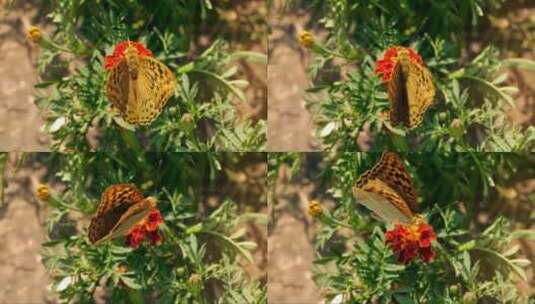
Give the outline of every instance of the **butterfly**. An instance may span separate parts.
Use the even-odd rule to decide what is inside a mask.
[[[396,126],[401,123],[410,128],[414,128],[422,122],[424,113],[432,105],[435,93],[435,89],[432,76],[428,69],[421,64],[409,58],[409,54],[407,50],[400,50],[397,61],[394,66],[391,78],[387,85],[387,88],[391,106],[390,113],[390,120],[392,125]]]
[[[92,244],[96,245],[106,240],[115,238],[127,234],[129,230],[145,218],[156,205],[156,200],[151,197],[145,198],[141,192],[133,185],[129,184],[117,184],[107,187],[102,194],[100,204],[96,213],[92,219],[89,226],[88,235],[89,239]]]
[[[141,56],[133,45],[128,45],[124,51],[124,55],[119,61],[111,70],[107,78],[106,85],[106,95],[116,109],[120,111],[124,119],[129,123],[139,125],[148,125],[159,115],[170,98],[174,95],[175,89],[175,77],[173,73],[166,65],[154,58],[149,56]]]
[[[398,222],[405,223],[410,223],[418,210],[418,195],[413,185],[411,178],[397,154],[390,152],[384,152],[376,165],[360,176],[353,188],[353,193],[358,203],[362,204],[372,211],[382,220],[388,223]]]

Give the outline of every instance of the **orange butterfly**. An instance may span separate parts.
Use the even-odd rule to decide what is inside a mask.
[[[418,195],[413,185],[411,178],[397,154],[390,152],[384,152],[379,161],[374,167],[360,176],[353,188],[353,193],[358,203],[362,204],[372,211],[382,220],[388,223],[397,222],[410,223],[418,210]]]
[[[134,185],[128,184],[116,184],[110,186],[103,192],[98,210],[92,219],[89,227],[88,236],[91,243],[96,245],[106,240],[125,235],[129,232],[130,229],[145,218],[156,205],[156,200],[151,197],[144,198],[142,194]]]
[[[390,120],[392,125],[396,126],[401,123],[410,128],[414,128],[422,122],[424,114],[433,103],[435,92],[432,75],[427,68],[417,61],[410,58],[408,50],[400,46],[398,52],[398,57],[395,63],[391,78],[388,82],[387,86],[389,98],[391,104],[390,113]]]

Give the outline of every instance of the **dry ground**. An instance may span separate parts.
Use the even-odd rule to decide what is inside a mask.
[[[314,221],[307,213],[308,200],[313,198],[311,193],[314,189],[314,185],[306,178],[296,178],[290,182],[288,175],[288,168],[284,166],[280,168],[273,205],[274,211],[274,220],[269,228],[268,247],[268,293],[269,303],[278,304],[319,303],[322,299],[320,291],[313,280],[312,263],[315,258],[313,242],[315,233]]]
[[[33,24],[32,20],[36,15],[37,8],[32,4],[25,1],[17,1],[16,7],[5,9],[6,4],[0,1],[0,98],[1,102],[0,109],[0,151],[48,151],[49,137],[40,129],[43,123],[37,109],[34,104],[34,91],[33,87],[37,82],[37,74],[34,68],[37,57],[36,49],[26,42],[25,29]]]
[[[308,21],[308,17],[305,11],[281,11],[281,1],[276,0],[269,19],[271,33],[269,38],[268,91],[268,151],[312,151],[318,149],[318,145],[313,135],[314,127],[311,116],[305,107],[304,100],[305,89],[308,84],[306,72],[307,58],[297,42],[296,37]]]
[[[41,244],[44,240],[45,232],[43,226],[46,213],[46,206],[35,198],[33,192],[38,182],[39,178],[45,174],[46,169],[38,165],[31,164],[20,167],[17,164],[17,155],[11,154],[6,172],[6,180],[7,186],[3,204],[0,211],[0,303],[21,304],[49,302],[52,298],[51,294],[47,291],[47,286],[50,282],[44,267],[41,262],[40,252]]]

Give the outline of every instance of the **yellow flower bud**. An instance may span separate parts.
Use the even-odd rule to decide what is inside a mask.
[[[310,32],[308,31],[304,31],[300,33],[299,38],[299,43],[304,47],[309,48],[313,46],[314,42],[314,38]]]
[[[188,113],[185,113],[181,118],[181,122],[185,124],[191,124],[194,120],[192,115]]]
[[[319,217],[323,212],[322,207],[319,201],[315,200],[311,200],[308,206],[308,213],[313,217]]]
[[[41,30],[40,28],[35,26],[31,26],[27,31],[26,33],[27,35],[27,39],[34,43],[39,43],[41,40],[43,35]]]
[[[44,201],[48,200],[50,194],[49,192],[49,188],[47,185],[43,184],[38,184],[36,191],[36,194],[37,198]]]
[[[126,265],[122,264],[118,266],[116,270],[117,273],[126,273],[128,271],[128,267]]]
[[[198,285],[201,281],[201,276],[198,274],[195,273],[191,275],[189,279],[189,283],[192,285]]]
[[[452,135],[457,138],[459,138],[463,136],[465,132],[464,126],[462,121],[460,119],[456,118],[452,121],[451,125]]]
[[[466,292],[463,296],[463,303],[468,304],[476,304],[478,301],[478,299],[475,293],[471,292]]]

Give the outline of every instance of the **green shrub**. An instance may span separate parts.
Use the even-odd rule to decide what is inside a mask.
[[[261,277],[244,272],[244,266],[255,261],[253,257],[257,244],[247,233],[251,225],[265,225],[265,215],[261,213],[265,205],[265,197],[259,196],[256,201],[248,202],[233,193],[238,187],[225,173],[246,161],[252,163],[265,162],[263,154],[149,153],[135,157],[119,156],[103,153],[78,153],[72,155],[50,154],[30,154],[26,160],[41,163],[48,167],[48,184],[58,177],[64,189],[59,193],[40,185],[37,195],[48,203],[49,209],[47,221],[48,241],[43,244],[43,261],[50,274],[52,281],[51,290],[56,293],[62,303],[90,303],[95,296],[102,296],[114,303],[140,303],[154,301],[162,303],[267,303],[265,283],[260,282]],[[138,186],[145,196],[151,196],[157,199],[157,206],[164,220],[159,229],[164,241],[157,247],[145,242],[138,249],[130,248],[121,238],[90,246],[87,236],[87,226],[90,216],[96,212],[100,195],[107,186],[117,183],[131,183]]]
[[[535,232],[527,229],[531,227],[535,197],[518,186],[523,184],[535,173],[532,155],[512,153],[408,153],[399,155],[405,162],[420,197],[420,211],[435,230],[438,240],[432,245],[436,255],[434,261],[427,264],[418,259],[406,265],[398,261],[393,251],[385,242],[385,225],[375,219],[366,208],[358,204],[352,193],[352,188],[361,174],[372,167],[381,154],[369,153],[312,154],[308,153],[303,155],[301,170],[294,178],[316,178],[313,201],[321,201],[322,214],[318,215],[317,210],[310,215],[317,217],[318,227],[315,238],[316,253],[315,270],[315,281],[329,299],[342,296],[349,303],[389,303],[395,301],[399,303],[528,303],[528,295],[519,288],[519,282],[527,280],[525,269],[531,262],[522,257],[518,239],[533,239]]]
[[[508,80],[506,68],[513,67],[533,69],[534,63],[528,59],[502,58],[513,52],[522,53],[533,49],[533,37],[526,37],[527,43],[520,42],[508,48],[499,44],[494,46],[488,36],[477,34],[489,30],[489,21],[501,6],[503,1],[475,0],[457,2],[431,1],[390,1],[385,2],[369,1],[323,0],[319,1],[303,1],[315,14],[327,36],[323,41],[315,40],[314,45],[309,47],[314,57],[309,67],[312,86],[308,89],[307,105],[312,112],[318,127],[317,134],[323,141],[325,148],[346,151],[370,150],[467,151],[532,151],[535,147],[535,126],[515,124],[506,115],[507,110],[516,105],[515,96],[518,91]],[[381,58],[384,51],[394,45],[410,46],[418,52],[433,75],[436,92],[433,106],[425,113],[423,123],[412,131],[404,128],[386,128],[380,114],[390,108],[385,86],[375,72],[376,61]],[[476,54],[471,50],[478,45],[485,46]],[[363,134],[370,135],[368,142]]]
[[[239,63],[245,60],[261,64],[267,63],[266,55],[245,50],[232,49],[222,33],[213,32],[207,37],[211,42],[205,46],[201,41],[203,30],[217,20],[224,29],[224,23],[218,17],[218,11],[210,1],[161,1],[157,3],[142,1],[58,1],[48,1],[48,18],[56,28],[50,37],[43,35],[38,42],[42,49],[37,67],[42,81],[35,86],[39,89],[36,103],[40,109],[46,122],[44,129],[53,138],[52,149],[58,151],[118,150],[122,145],[134,150],[141,147],[156,151],[263,150],[266,142],[266,129],[265,116],[254,120],[238,113],[235,103],[248,103],[243,89],[249,85],[246,80],[240,78]],[[110,54],[117,43],[127,40],[139,41],[145,44],[157,58],[171,68],[177,79],[176,96],[171,99],[159,117],[148,127],[133,128],[124,124],[110,108],[111,103],[105,95],[104,86],[107,77],[103,65],[105,56]]]

